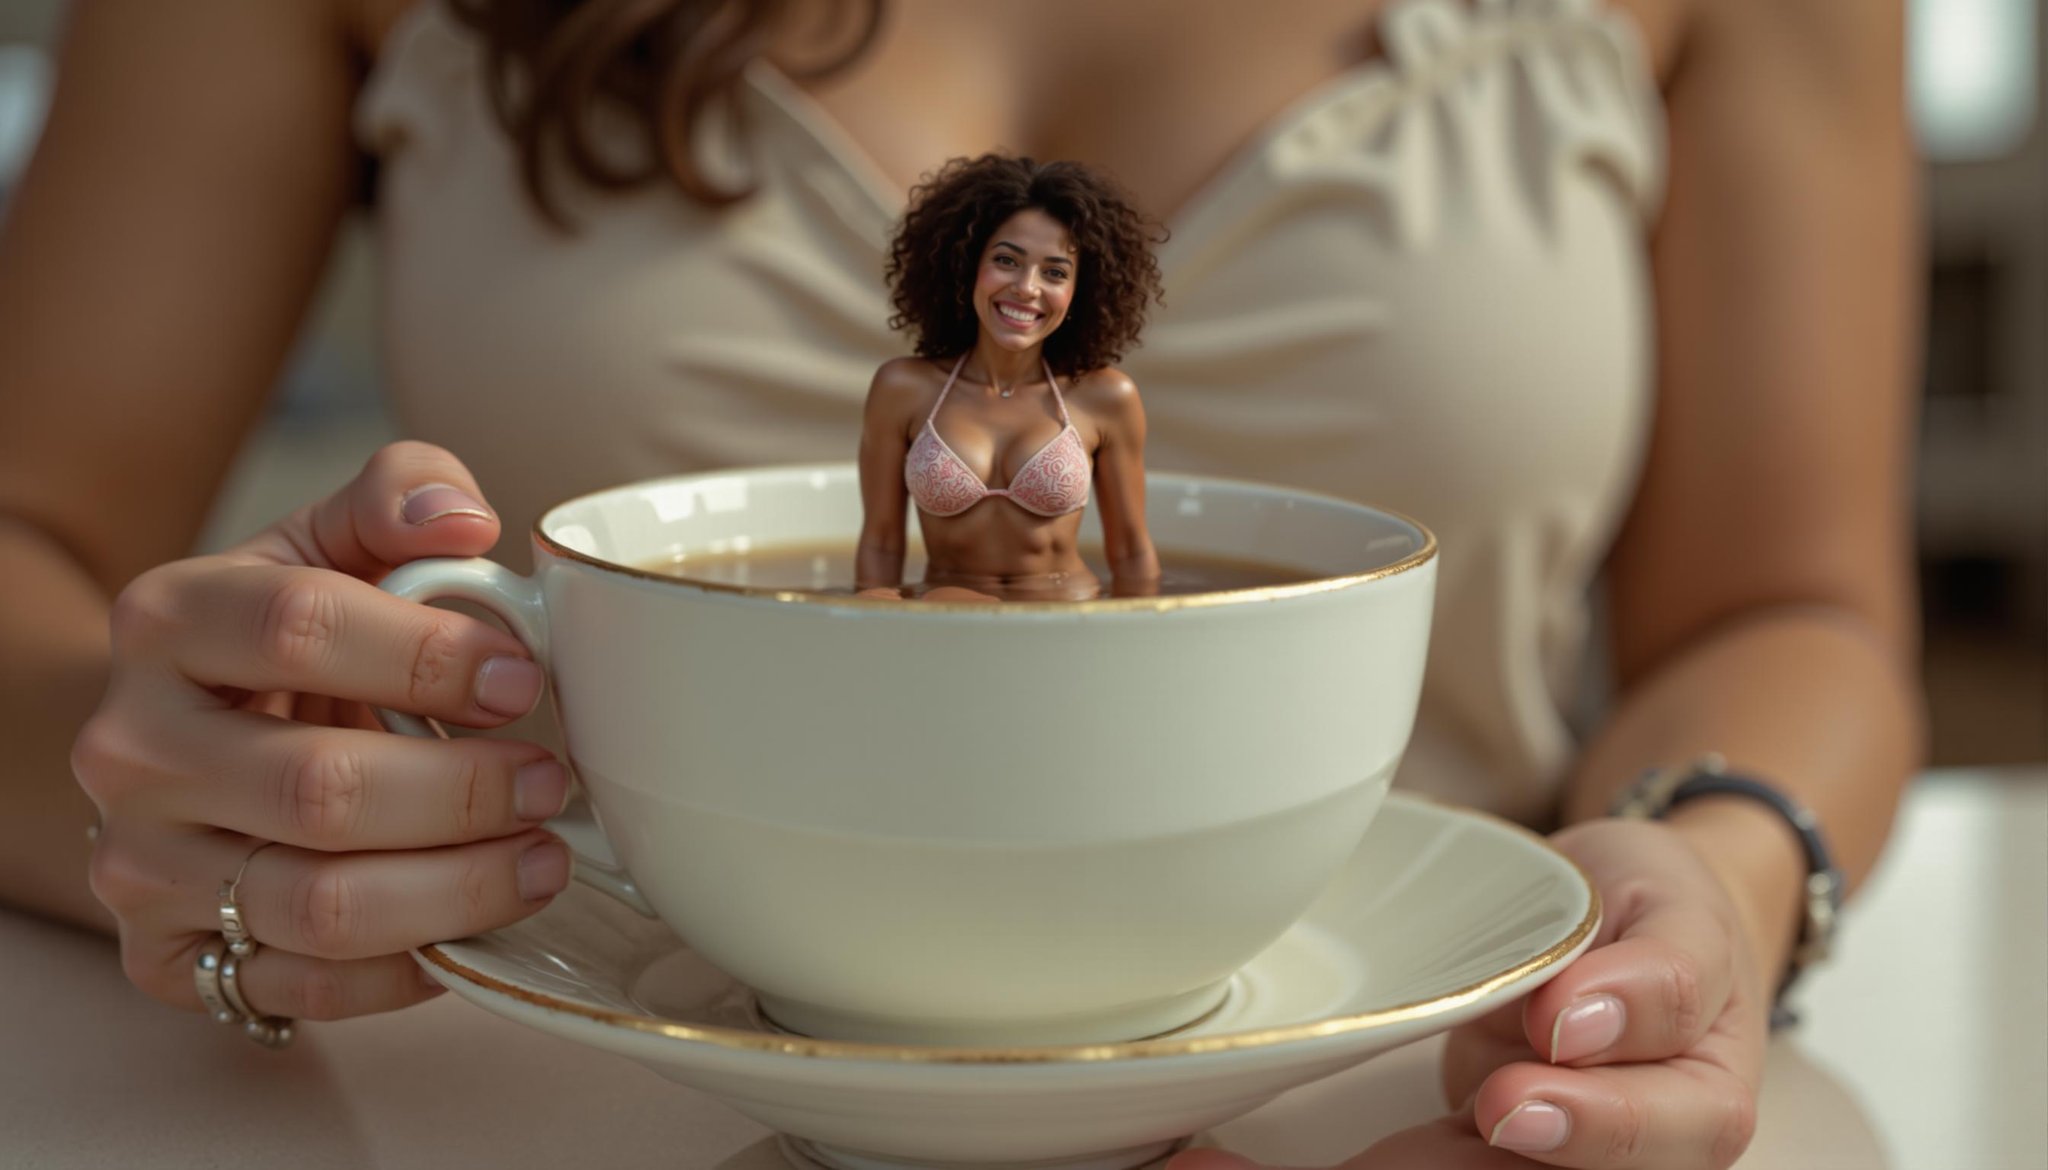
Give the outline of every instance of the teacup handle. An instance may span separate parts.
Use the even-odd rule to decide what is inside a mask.
[[[430,558],[411,562],[393,571],[379,583],[381,588],[401,598],[422,603],[457,599],[480,605],[503,620],[514,634],[527,646],[552,683],[547,617],[540,583],[486,558]],[[574,877],[652,919],[657,915],[624,869],[575,851]],[[390,731],[423,738],[448,738],[446,732],[432,720],[382,708],[372,708],[382,724]],[[564,816],[549,822],[550,826],[583,823],[583,819]]]

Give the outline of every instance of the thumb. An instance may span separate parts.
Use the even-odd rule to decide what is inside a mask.
[[[318,502],[298,510],[232,552],[259,561],[330,568],[374,582],[399,565],[428,556],[480,556],[497,543],[501,526],[469,471],[453,454],[438,446],[416,441],[397,441],[378,450],[351,482]]]

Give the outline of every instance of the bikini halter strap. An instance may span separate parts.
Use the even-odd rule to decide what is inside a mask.
[[[939,407],[941,406],[964,365],[965,360],[968,355],[964,351],[955,364],[927,417],[926,424],[933,424]]]
[[[945,400],[961,371],[968,353],[963,353],[957,360],[927,417],[927,424],[934,422],[938,410]],[[1042,356],[1042,366],[1053,394],[1060,419],[1064,426],[1072,424],[1058,385],[1057,379],[1049,364]]]
[[[1052,389],[1061,422],[1065,425],[1071,426],[1071,421],[1057,382],[1057,378],[1047,361],[1042,357],[1042,362],[1045,374]]]

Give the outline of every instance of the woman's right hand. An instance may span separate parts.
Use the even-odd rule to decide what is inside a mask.
[[[495,544],[500,528],[466,469],[444,449],[408,441],[383,448],[350,484],[226,553],[169,563],[136,578],[114,604],[112,669],[105,698],[74,744],[73,770],[102,815],[91,871],[92,891],[118,916],[125,973],[144,991],[169,1005],[200,1011],[193,975],[197,952],[220,935],[218,887],[249,860],[236,900],[259,951],[240,965],[239,985],[257,1013],[323,1021],[405,1007],[438,991],[405,952],[422,945],[497,928],[535,912],[568,883],[568,850],[540,824],[563,808],[569,784],[565,768],[538,744],[478,738],[425,740],[383,732],[368,707],[377,705],[479,729],[500,726],[530,710],[541,690],[542,674],[521,642],[483,621],[391,597],[374,584],[396,566],[426,556],[479,556]]]

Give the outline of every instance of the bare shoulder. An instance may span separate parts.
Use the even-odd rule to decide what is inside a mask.
[[[1853,80],[1856,72],[1901,72],[1906,0],[1692,0],[1692,38],[1704,49],[1718,48],[1748,56],[1782,57],[1821,71],[1810,81],[1833,82]]]
[[[1714,0],[1697,4],[1685,62],[1675,78],[1672,99],[1675,147],[1682,151],[1699,126],[1718,123],[1751,139],[1774,127],[1821,144],[1788,155],[1804,166],[1825,166],[1828,159],[1844,157],[1838,148],[1858,143],[1894,154],[1906,142],[1905,63],[1905,0]]]
[[[1604,0],[1605,7],[1628,19],[1639,35],[1651,69],[1665,90],[1696,69],[1701,60],[1729,53],[1752,63],[1757,55],[1801,55],[1824,68],[1830,55],[1839,60],[1863,53],[1882,53],[1889,30],[1903,27],[1906,0]]]
[[[1106,367],[1083,374],[1075,380],[1066,397],[1074,413],[1091,425],[1098,441],[1117,445],[1132,444],[1143,445],[1145,430],[1144,413],[1135,381],[1118,368]]]
[[[1084,374],[1075,380],[1068,395],[1071,402],[1094,415],[1113,417],[1142,410],[1138,388],[1134,380],[1117,367],[1104,367]]]
[[[870,392],[896,396],[922,394],[936,394],[942,382],[932,363],[925,358],[914,356],[900,356],[886,360],[877,369],[871,384]]]
[[[1904,20],[1907,0],[1690,0],[1693,20],[1775,21],[1784,30],[1810,30],[1814,32],[1850,33],[1859,30],[1878,30]]]
[[[927,359],[914,356],[900,356],[886,361],[876,370],[868,390],[867,409],[871,417],[907,417],[927,410],[943,385],[943,379]]]

